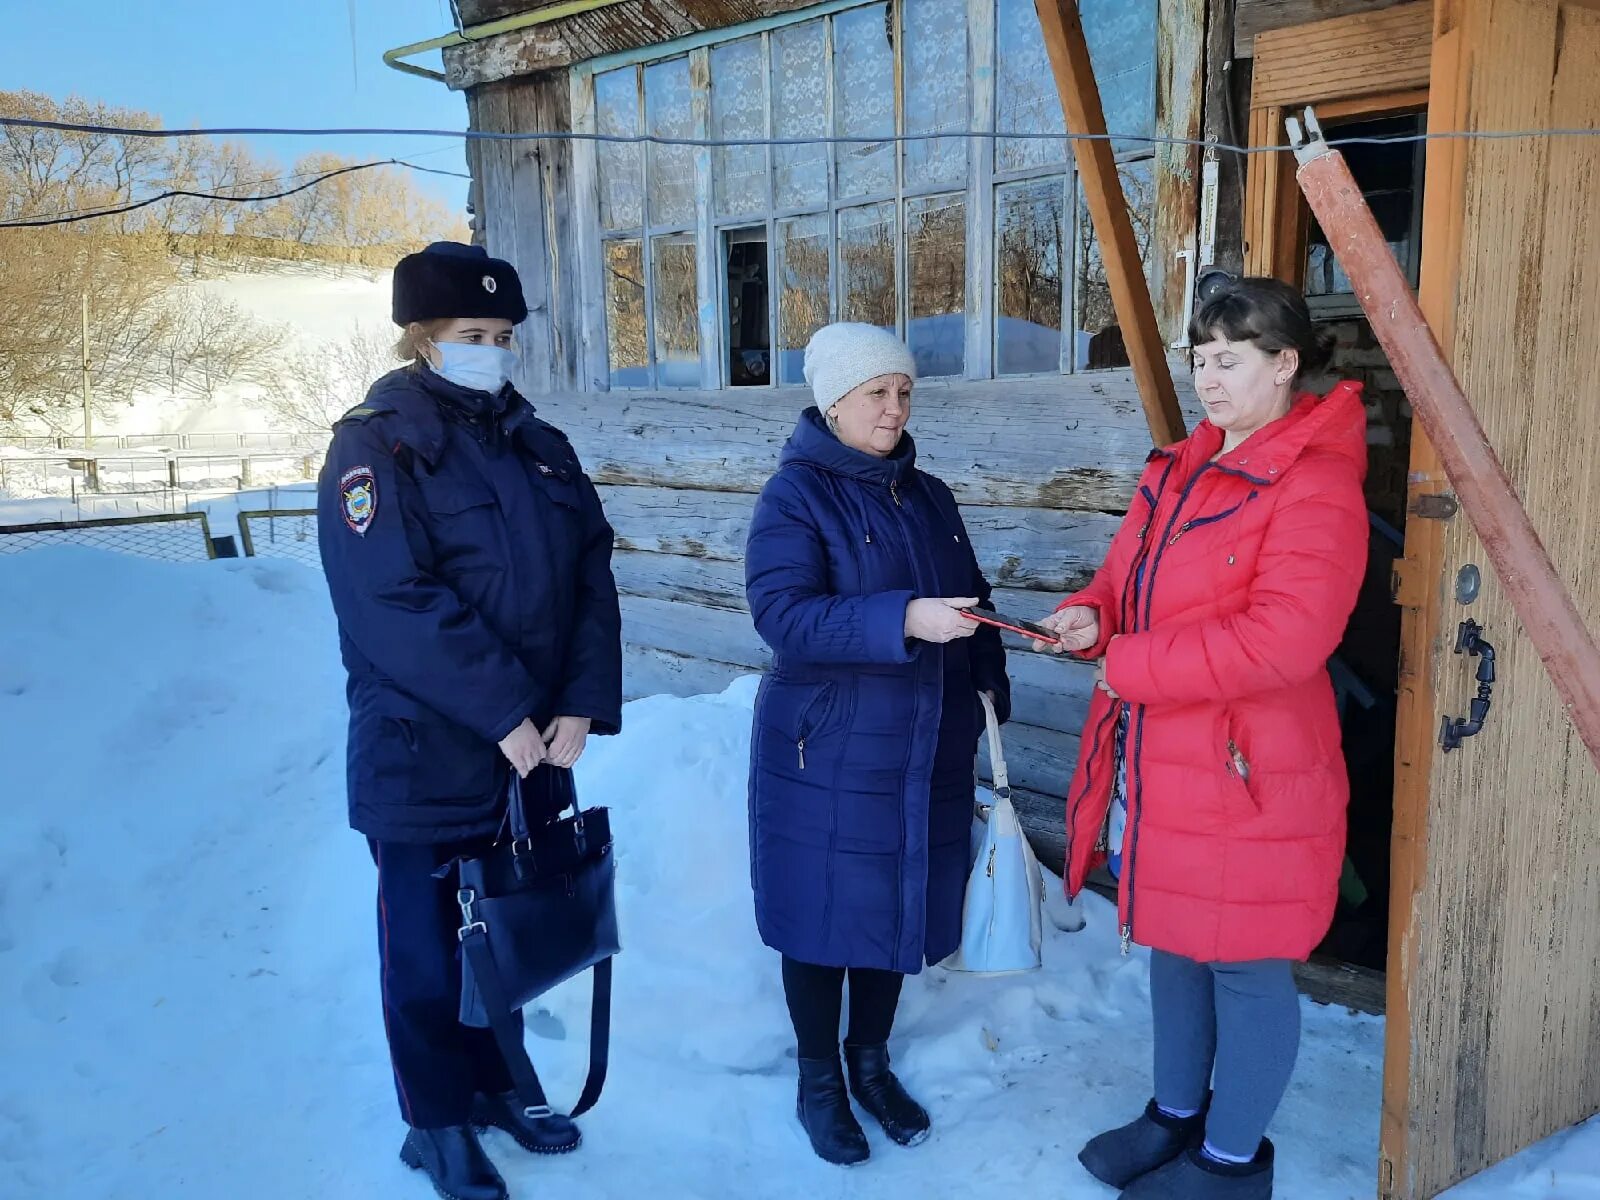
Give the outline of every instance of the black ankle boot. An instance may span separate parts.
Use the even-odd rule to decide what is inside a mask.
[[[1273,1192],[1275,1151],[1271,1141],[1263,1138],[1254,1161],[1238,1164],[1211,1159],[1199,1146],[1192,1146],[1169,1163],[1137,1180],[1122,1193],[1122,1200],[1271,1200]]]
[[[859,1164],[868,1159],[870,1152],[866,1137],[851,1109],[843,1072],[838,1057],[830,1059],[800,1059],[797,1114],[816,1154],[827,1162],[844,1166]]]
[[[444,1200],[508,1200],[506,1185],[479,1143],[475,1133],[468,1125],[431,1129],[410,1129],[400,1152],[401,1160],[406,1166],[426,1172],[437,1194]]]
[[[1204,1126],[1204,1112],[1185,1118],[1172,1117],[1162,1112],[1152,1099],[1140,1118],[1120,1128],[1100,1134],[1087,1143],[1079,1155],[1079,1160],[1091,1175],[1112,1187],[1124,1188],[1137,1179],[1176,1159],[1199,1137]]]
[[[572,1152],[580,1146],[582,1139],[580,1130],[571,1118],[559,1113],[537,1118],[527,1117],[515,1091],[496,1096],[478,1095],[475,1099],[471,1119],[476,1129],[497,1128],[511,1135],[518,1145],[530,1153],[541,1155],[559,1155]]]
[[[926,1111],[907,1092],[891,1070],[887,1045],[857,1046],[846,1044],[845,1054],[849,1075],[850,1092],[863,1109],[877,1120],[891,1139],[902,1146],[914,1145],[927,1138],[930,1128],[930,1119]]]

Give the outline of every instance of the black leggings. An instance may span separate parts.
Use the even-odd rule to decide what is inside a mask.
[[[807,1059],[837,1059],[844,985],[847,974],[849,981],[849,1026],[846,1040],[849,1045],[880,1045],[887,1042],[892,1028],[904,977],[902,973],[870,968],[837,968],[804,963],[784,956],[782,970],[785,993],[797,1039],[799,1057]]]

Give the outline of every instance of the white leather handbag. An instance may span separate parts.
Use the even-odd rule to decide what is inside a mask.
[[[941,965],[950,970],[970,973],[997,974],[1034,970],[1042,966],[1043,914],[1043,880],[1040,866],[1021,829],[1013,809],[998,721],[988,695],[980,693],[986,719],[994,799],[985,819],[980,816],[982,835],[966,889],[961,943],[959,949]]]

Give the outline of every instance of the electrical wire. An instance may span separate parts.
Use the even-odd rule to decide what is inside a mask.
[[[102,210],[0,222],[0,229],[49,227],[70,224],[124,214],[142,209],[169,199],[185,198],[238,203],[256,203],[286,198],[307,190],[336,177],[386,166],[397,166],[423,173],[467,179],[472,177],[459,172],[421,166],[396,159],[387,159],[352,165],[323,173],[298,186],[273,193],[254,196],[235,196],[184,189],[174,189],[130,203]]]
[[[154,139],[195,137],[288,136],[305,137],[404,136],[498,142],[584,142],[700,148],[778,147],[846,144],[869,145],[949,140],[986,139],[1029,141],[1107,141],[1211,150],[1246,156],[1292,152],[1293,147],[1282,145],[1252,147],[1201,139],[1118,133],[1090,134],[1065,132],[954,130],[893,134],[765,138],[745,137],[729,139],[588,133],[576,131],[506,131],[363,127],[221,127],[182,129],[142,129],[0,116],[0,125]],[[1329,145],[1393,145],[1445,140],[1488,140],[1600,136],[1600,127],[1472,131],[1439,131],[1414,134],[1323,139]]]
[[[323,173],[318,171],[299,171],[287,174],[275,174],[218,185],[223,190],[234,190],[266,184],[285,184],[299,180],[316,178]],[[108,209],[107,205],[95,205],[88,207],[57,211],[46,215],[50,217],[65,217],[83,214],[94,215],[116,215],[116,210]],[[410,167],[416,166],[418,170],[428,171],[414,163],[414,159],[451,152],[454,147],[444,146],[415,152],[397,160],[398,165]],[[262,198],[253,196],[232,196],[219,194],[213,198],[222,200],[247,202]],[[464,173],[439,171],[430,173],[446,174],[471,181],[471,176]],[[172,197],[165,195],[149,198],[153,201]],[[34,214],[32,219],[38,219],[41,214]],[[385,163],[377,163],[373,165],[388,165]]]

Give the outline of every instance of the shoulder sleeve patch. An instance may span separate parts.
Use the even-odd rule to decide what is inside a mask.
[[[342,514],[347,525],[354,533],[364,536],[376,515],[377,491],[375,475],[370,464],[353,467],[342,474],[339,481]]]

